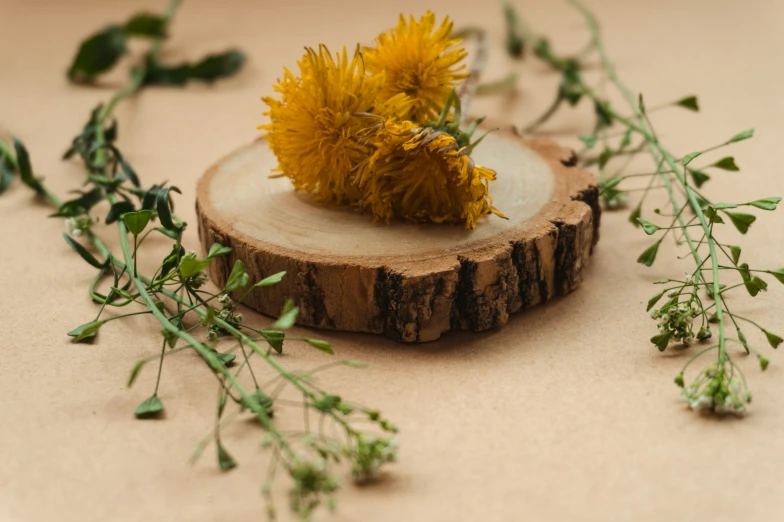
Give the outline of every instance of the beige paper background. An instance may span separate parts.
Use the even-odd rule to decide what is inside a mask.
[[[704,418],[686,411],[671,380],[690,352],[659,353],[645,341],[656,329],[643,310],[655,278],[682,273],[669,248],[652,270],[634,263],[649,241],[620,214],[603,216],[602,238],[583,286],[576,294],[515,316],[503,330],[479,334],[451,334],[429,345],[406,346],[368,335],[318,333],[334,343],[339,357],[365,360],[368,370],[338,370],[324,377],[324,384],[348,398],[362,398],[402,426],[400,461],[373,488],[344,487],[335,516],[322,513],[318,519],[348,521],[556,521],[659,520],[768,521],[784,519],[784,470],[784,360],[748,328],[749,339],[773,361],[763,375],[752,358],[736,357],[750,378],[755,398],[746,420]],[[147,370],[133,390],[123,386],[134,361],[157,351],[159,333],[147,318],[109,325],[94,345],[72,345],[64,333],[97,313],[86,292],[92,272],[61,240],[62,224],[18,182],[0,200],[0,519],[12,521],[247,521],[264,517],[259,490],[267,465],[255,432],[243,422],[224,437],[241,466],[227,475],[216,470],[212,447],[194,469],[185,463],[195,442],[211,425],[216,389],[203,364],[188,354],[169,359],[160,393],[168,415],[164,422],[135,422],[131,411],[151,390],[155,371]],[[509,64],[500,52],[502,21],[495,2],[213,1],[185,1],[165,55],[173,61],[236,45],[249,53],[249,63],[241,75],[210,88],[152,89],[119,108],[120,145],[147,184],[167,179],[183,189],[178,211],[192,224],[187,237],[196,245],[193,201],[196,178],[217,158],[256,137],[262,109],[259,97],[269,92],[284,65],[293,66],[304,45],[368,43],[378,31],[394,24],[398,11],[420,13],[427,7],[453,16],[458,25],[477,24],[497,33],[488,78],[502,76]],[[670,110],[655,117],[661,137],[677,154],[708,146],[753,125],[759,137],[732,148],[743,171],[716,175],[706,191],[717,199],[741,200],[784,194],[781,160],[784,105],[781,68],[784,39],[784,3],[774,0],[627,1],[597,0],[590,2],[604,26],[607,43],[620,72],[633,89],[643,88],[649,106],[698,92],[704,113]],[[124,78],[122,72],[108,78],[101,89],[68,86],[64,73],[81,38],[109,21],[120,21],[141,8],[159,9],[163,2],[1,0],[0,5],[0,127],[21,136],[31,151],[35,168],[60,195],[80,183],[80,167],[58,158],[98,101],[107,99]],[[518,97],[511,104],[497,97],[476,103],[473,112],[523,123],[549,104],[557,78],[538,65],[525,67]],[[587,36],[579,18],[561,2],[519,1],[525,15],[562,50],[578,49]],[[764,214],[742,241],[746,258],[770,268],[784,265],[782,213]],[[782,287],[771,280],[771,291],[752,301],[738,295],[731,303],[779,333],[784,332]],[[566,113],[547,127],[566,145],[591,122],[589,109]],[[328,360],[314,350],[292,344],[282,359],[293,368],[307,368]],[[280,513],[287,516],[281,489]]]

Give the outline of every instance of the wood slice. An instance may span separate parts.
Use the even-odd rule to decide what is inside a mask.
[[[249,307],[276,317],[289,297],[300,307],[299,324],[321,328],[382,334],[402,342],[432,341],[451,329],[484,330],[504,325],[511,313],[573,291],[578,286],[598,236],[600,212],[597,186],[593,175],[575,168],[575,154],[546,139],[524,141],[510,134],[491,134],[472,155],[477,163],[497,170],[497,179],[489,188],[495,204],[510,220],[486,216],[472,232],[455,225],[372,224],[372,217],[349,208],[324,206],[313,202],[308,194],[294,191],[288,179],[268,177],[277,163],[266,142],[260,141],[234,152],[209,169],[199,182],[196,202],[200,239],[205,248],[216,242],[232,248],[232,253],[213,262],[210,273],[216,285],[223,286],[236,259],[242,259],[253,282],[284,269],[288,274],[280,284],[255,290],[244,301]]]

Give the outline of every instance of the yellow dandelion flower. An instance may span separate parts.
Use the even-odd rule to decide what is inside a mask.
[[[309,47],[299,63],[300,78],[285,68],[284,77],[273,87],[281,98],[266,97],[262,100],[269,106],[270,123],[258,127],[268,132],[265,136],[278,160],[277,171],[291,179],[295,189],[314,193],[316,200],[331,203],[343,203],[356,201],[360,195],[351,180],[352,170],[373,152],[362,132],[372,123],[362,113],[370,113],[386,116],[402,113],[410,105],[404,96],[385,99],[384,103],[379,103],[379,95],[385,80],[384,75],[366,76],[361,54],[357,51],[350,59],[345,48],[334,56],[322,44],[317,52]]]
[[[453,24],[446,18],[436,28],[436,16],[429,10],[418,22],[410,15],[408,22],[401,14],[398,25],[394,29],[378,36],[375,47],[363,49],[368,71],[374,74],[387,73],[380,95],[383,101],[403,92],[414,101],[412,107],[401,119],[423,123],[436,118],[455,84],[469,75],[463,72],[465,65],[457,65],[467,56],[463,48],[450,49],[462,40],[451,36]]]
[[[414,222],[463,223],[468,230],[476,227],[478,218],[489,213],[504,217],[492,204],[492,199],[489,194],[489,182],[496,180],[496,173],[491,169],[476,165],[468,154],[469,146],[460,147],[456,138],[447,132],[429,127],[420,127],[409,121],[401,122],[391,119],[381,126],[373,140],[376,151],[359,169],[357,184],[362,193],[361,206],[371,211],[377,221],[390,222],[394,217]]]

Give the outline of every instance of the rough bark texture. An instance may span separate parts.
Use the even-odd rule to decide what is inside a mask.
[[[593,176],[576,168],[572,152],[546,140],[532,140],[525,143],[544,158],[552,168],[556,181],[554,196],[534,217],[500,235],[445,252],[395,257],[330,256],[304,253],[263,243],[239,232],[217,212],[210,201],[209,181],[213,171],[208,172],[199,184],[197,203],[200,239],[207,249],[214,241],[232,248],[232,252],[211,265],[211,274],[216,284],[223,285],[236,259],[242,259],[253,282],[284,269],[289,274],[281,284],[252,292],[245,301],[249,307],[276,317],[288,297],[300,307],[299,324],[321,328],[378,333],[402,342],[430,341],[453,329],[480,331],[505,325],[510,314],[575,290],[582,280],[583,273],[598,238],[600,211],[597,187]]]

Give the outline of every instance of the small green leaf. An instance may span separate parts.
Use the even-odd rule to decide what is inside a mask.
[[[689,169],[689,172],[693,180],[695,185],[699,188],[703,186],[710,179],[709,175],[699,170],[695,170]]]
[[[233,250],[218,243],[214,243],[211,247],[208,254],[208,258],[212,259],[213,258],[218,257],[229,253]]]
[[[240,70],[246,60],[243,53],[237,50],[230,50],[223,53],[208,56],[195,64],[185,63],[175,66],[164,66],[147,58],[147,73],[144,79],[144,83],[150,85],[184,85],[191,81],[200,81],[209,83],[222,78],[230,77]]]
[[[163,327],[160,331],[164,338],[167,345],[171,348],[175,347],[179,339],[177,335],[173,332]]]
[[[655,233],[660,230],[660,227],[648,221],[641,218],[637,218],[637,222],[640,224],[647,235],[651,235]]]
[[[165,257],[163,262],[161,265],[159,279],[163,279],[174,269],[178,267],[181,260],[185,257],[186,253],[184,248],[175,243],[172,248],[172,251]]]
[[[743,263],[738,266],[738,271],[740,274],[744,282],[746,282],[750,280],[752,276],[750,271],[749,266],[747,263]]]
[[[220,442],[217,442],[217,452],[218,462],[221,470],[226,471],[230,470],[236,467],[237,463],[232,456],[228,453]]]
[[[587,146],[585,147],[589,148],[589,149],[594,147],[596,143],[597,139],[595,135],[582,134],[577,137]]]
[[[711,205],[704,209],[704,215],[708,218],[710,222],[720,224],[725,223],[721,217],[716,210],[714,206]]]
[[[733,203],[723,203],[719,202],[721,203],[717,203],[710,205],[716,210],[722,210],[736,208],[738,207],[738,205]]]
[[[156,418],[163,410],[163,404],[155,394],[141,403],[134,412],[136,418],[143,419]]]
[[[663,291],[659,293],[650,298],[647,305],[646,311],[650,311],[655,305],[662,297],[664,295],[664,291]]]
[[[139,13],[131,18],[124,26],[125,33],[130,36],[145,37],[151,38],[158,37],[164,37],[166,33],[166,20],[162,17],[154,14],[146,13]]]
[[[67,244],[73,248],[85,261],[96,268],[103,268],[104,264],[99,262],[85,247],[73,239],[67,234],[63,232],[63,236]]]
[[[224,353],[216,352],[215,354],[218,359],[225,365],[229,365],[234,362],[236,358],[236,354]]]
[[[91,82],[96,76],[107,71],[112,68],[127,51],[125,33],[122,27],[112,25],[82,42],[78,52],[68,72],[69,80],[79,83]]]
[[[61,204],[57,211],[48,217],[75,217],[86,213],[104,199],[104,191],[100,188],[95,188],[87,192],[80,193],[79,197],[72,199]]]
[[[701,150],[696,152],[693,152],[686,155],[682,160],[682,164],[683,166],[687,166],[691,161],[702,154]]]
[[[779,268],[781,269],[776,269],[768,271],[768,273],[769,273],[775,277],[780,283],[784,284],[784,268]]]
[[[779,336],[769,331],[763,330],[764,333],[768,341],[772,348],[777,348],[784,340]]]
[[[669,343],[671,336],[670,332],[666,332],[657,335],[651,338],[650,342],[656,346],[660,352],[665,351]]]
[[[772,197],[768,198],[765,198],[753,201],[747,204],[763,210],[770,211],[776,210],[777,204],[781,201],[782,197]]]
[[[285,338],[285,334],[281,331],[269,330],[262,330],[261,334],[270,346],[272,348],[278,353],[282,353],[283,349],[283,343]]]
[[[323,352],[327,353],[331,355],[334,354],[333,350],[330,343],[326,341],[313,339],[307,339],[307,342],[312,346],[318,349]]]
[[[744,285],[751,296],[754,297],[759,294],[760,291],[766,291],[768,286],[766,282],[762,279],[756,276],[754,276],[744,282]]]
[[[726,245],[729,247],[731,255],[733,262],[736,266],[738,262],[741,255],[741,247],[733,245]]]
[[[753,137],[754,133],[754,129],[752,128],[737,134],[728,140],[727,144],[733,143],[745,140]]]
[[[288,300],[280,317],[272,326],[273,329],[280,330],[284,330],[290,328],[294,325],[299,312],[299,308],[293,305],[293,301]]]
[[[764,357],[760,355],[758,355],[758,359],[760,366],[761,371],[765,371],[769,365],[769,361]]]
[[[698,100],[696,96],[688,96],[677,101],[674,105],[679,106],[686,109],[698,112],[699,110]]]
[[[133,367],[127,383],[127,387],[130,388],[134,384],[140,373],[147,361],[143,359],[136,362]]]
[[[641,203],[638,203],[638,204],[629,215],[629,221],[635,225],[635,226],[639,226],[638,218],[639,219],[641,215]]]
[[[158,193],[163,189],[163,185],[153,185],[151,188],[144,192],[142,199],[142,209],[153,210],[155,209]]]
[[[259,287],[264,287],[274,285],[280,283],[285,275],[286,275],[286,271],[282,271],[267,277],[258,282],[254,286],[254,288]]]
[[[684,387],[684,378],[683,373],[679,373],[674,379],[674,383],[681,388]]]
[[[710,166],[727,171],[740,171],[739,167],[735,163],[734,157],[726,157],[719,160]]]
[[[175,186],[162,188],[157,191],[155,202],[156,208],[160,222],[167,230],[176,230],[179,228],[173,221],[171,213],[171,206],[169,193],[173,191],[181,195],[181,191]]]
[[[0,154],[0,194],[3,194],[7,189],[12,181],[14,174],[14,170],[9,160],[4,156]]]
[[[625,148],[631,144],[631,139],[632,131],[631,129],[627,129],[624,133],[623,135],[619,146],[620,150],[624,150]]]
[[[338,395],[325,394],[323,397],[312,401],[312,407],[324,413],[329,413],[340,403],[341,399]]]
[[[140,187],[140,182],[137,175],[131,165],[125,160],[117,149],[113,147],[110,147],[119,161],[123,172],[126,178],[130,180],[135,187]]]
[[[113,204],[110,209],[105,220],[106,224],[111,224],[119,220],[121,215],[136,211],[132,202],[124,200],[122,200]],[[148,210],[143,212],[149,212]]]
[[[649,267],[654,263],[660,245],[660,241],[658,241],[652,245],[648,248],[638,257],[637,262]]]
[[[262,389],[258,388],[254,394],[253,397],[260,406],[264,409],[265,413],[270,417],[272,416],[274,403],[273,399],[266,394]]]
[[[73,337],[73,342],[77,343],[87,339],[95,338],[99,330],[104,323],[104,321],[92,321],[82,325],[67,333],[68,336]]]
[[[201,260],[189,257],[181,257],[179,265],[179,271],[182,278],[187,279],[196,275],[207,267],[210,261],[209,259],[201,259]]]
[[[594,111],[597,117],[597,126],[600,128],[608,127],[612,125],[614,118],[610,110],[609,104],[607,102],[596,100],[594,103]],[[579,85],[580,80],[579,77],[575,77],[572,81],[576,89],[575,95],[569,100],[572,105],[574,105],[578,102],[583,91],[583,87]]]
[[[123,215],[123,220],[129,232],[135,236],[138,236],[146,227],[150,221],[153,213],[149,210],[141,210],[134,212],[128,212]]]
[[[225,292],[232,292],[247,286],[249,282],[249,276],[246,272],[242,261],[238,259],[235,263],[226,283]]]
[[[27,150],[23,143],[14,137],[13,141],[17,159],[17,166],[21,179],[25,185],[39,193],[43,192],[39,179],[34,176],[28,151]]]
[[[733,224],[741,234],[746,234],[748,230],[752,223],[756,220],[756,216],[750,214],[731,212],[726,212],[727,216],[729,217]]]
[[[515,31],[512,23],[507,23],[506,42],[506,49],[509,55],[515,58],[521,58],[525,49],[524,41]]]

